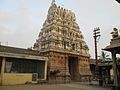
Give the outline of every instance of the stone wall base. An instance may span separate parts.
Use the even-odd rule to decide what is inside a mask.
[[[71,81],[70,77],[58,76],[56,77],[50,77],[48,78],[48,82],[49,84],[53,84],[66,83],[70,83]]]

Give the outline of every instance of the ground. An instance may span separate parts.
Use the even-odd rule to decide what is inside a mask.
[[[48,84],[44,85],[46,84],[42,85],[39,84],[35,85],[20,85],[6,86],[0,86],[0,90],[112,90],[110,88],[106,87],[101,87],[96,85],[92,85],[79,83],[71,83],[67,84]]]

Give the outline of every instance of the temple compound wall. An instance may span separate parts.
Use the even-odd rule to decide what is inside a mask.
[[[89,67],[89,60],[90,56],[89,53],[89,49],[86,43],[78,25],[76,22],[76,18],[74,13],[72,11],[64,9],[59,6],[57,6],[53,1],[48,11],[47,19],[45,21],[36,41],[34,45],[34,49],[39,51],[40,54],[49,58],[48,67],[48,80],[50,81],[59,80],[60,82],[74,80],[74,81],[78,81],[88,79],[91,74]]]

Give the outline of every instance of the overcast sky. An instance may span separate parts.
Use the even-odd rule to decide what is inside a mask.
[[[0,42],[2,42],[2,44],[16,47],[25,48],[32,47],[35,42],[35,41],[38,37],[38,35],[47,16],[48,10],[51,4],[51,1],[53,0],[0,0]],[[120,4],[119,4],[114,0],[56,0],[56,4],[61,6],[74,12],[76,16],[77,22],[84,37],[88,46],[89,46],[91,56],[94,57],[94,48],[93,29],[96,27],[100,27],[101,33],[101,37],[98,44],[99,48],[98,52],[100,53],[101,52],[100,49],[105,47],[105,46],[109,45],[111,37],[110,33],[114,27],[120,29]]]

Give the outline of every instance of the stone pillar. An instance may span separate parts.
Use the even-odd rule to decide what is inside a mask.
[[[5,67],[5,63],[6,59],[7,58],[3,57],[2,61],[1,74],[1,79],[0,84],[1,86],[3,82],[3,78]]]
[[[65,55],[65,65],[66,73],[69,73],[68,61],[68,57],[69,56]]]
[[[4,72],[5,66],[5,62],[6,58],[4,56],[2,62],[1,74],[5,73]]]
[[[66,83],[70,82],[70,76],[68,63],[68,55],[65,55],[65,78],[63,79],[65,79],[64,83]]]
[[[113,74],[114,80],[114,86],[118,86],[119,85],[118,80],[117,65],[116,58],[116,52],[114,51],[112,51],[112,55],[113,63],[113,70],[114,76]]]
[[[45,65],[44,76],[45,81],[47,77],[47,62],[49,61],[45,61]]]

